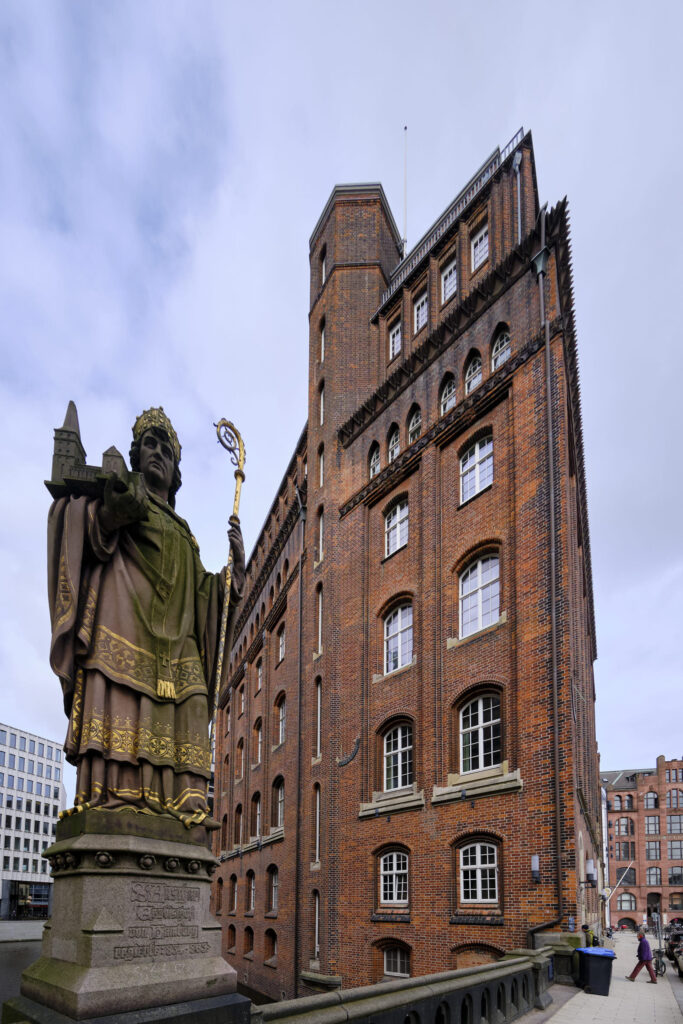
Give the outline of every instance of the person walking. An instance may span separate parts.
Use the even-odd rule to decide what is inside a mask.
[[[652,954],[650,945],[645,936],[643,929],[639,929],[637,935],[639,940],[637,952],[638,961],[636,966],[630,974],[626,976],[627,980],[635,982],[637,976],[644,965],[650,976],[649,984],[657,984],[657,980],[652,965]]]

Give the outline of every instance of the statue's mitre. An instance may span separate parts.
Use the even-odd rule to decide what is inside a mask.
[[[148,430],[152,428],[158,428],[164,431],[167,435],[172,446],[177,464],[180,460],[181,454],[181,447],[176,433],[170,421],[166,415],[162,406],[157,408],[151,408],[142,412],[135,422],[133,429],[133,435],[135,442],[139,441],[143,434]]]

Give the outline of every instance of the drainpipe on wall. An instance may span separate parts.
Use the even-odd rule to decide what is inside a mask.
[[[562,922],[564,914],[562,883],[562,835],[561,790],[559,776],[559,719],[557,635],[556,550],[554,436],[554,426],[552,410],[552,385],[550,339],[550,326],[546,315],[544,290],[549,254],[546,244],[546,225],[547,203],[540,210],[541,230],[541,248],[532,261],[539,287],[540,315],[541,325],[544,329],[545,343],[546,420],[548,444],[548,476],[550,571],[551,664],[552,691],[553,740],[555,816],[557,895],[558,913],[556,918],[530,929],[528,933],[530,938],[537,932]]]
[[[306,516],[306,510],[299,487],[296,487],[296,494],[299,506],[300,536],[298,634],[298,685],[297,712],[297,764],[296,787],[296,846],[294,936],[294,998],[298,998],[298,976],[300,913],[301,873],[301,829],[300,825],[301,791],[300,792],[302,746],[301,742],[302,696],[303,682],[302,678],[303,658],[302,627],[303,583],[302,579]]]

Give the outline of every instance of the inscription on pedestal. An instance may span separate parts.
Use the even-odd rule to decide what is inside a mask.
[[[128,922],[124,930],[125,944],[114,946],[114,960],[129,961],[143,959],[175,958],[207,955],[211,948],[209,943],[200,941],[201,889],[200,885],[134,881],[130,884],[127,914]],[[180,941],[167,942],[171,939]]]

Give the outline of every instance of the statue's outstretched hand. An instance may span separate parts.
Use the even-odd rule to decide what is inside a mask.
[[[239,520],[235,517],[231,517],[228,533],[232,558],[231,601],[235,603],[239,602],[242,598],[244,590],[246,572],[245,571],[245,558],[244,545]]]
[[[117,477],[112,475],[106,482],[104,491],[103,500],[98,513],[101,526],[106,533],[112,533],[121,528],[143,519],[146,514],[144,491],[139,477],[136,473],[128,487]]]

